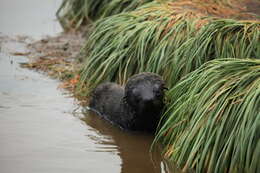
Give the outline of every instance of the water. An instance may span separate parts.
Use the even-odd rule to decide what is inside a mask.
[[[0,32],[10,35],[29,35],[34,38],[39,38],[44,35],[52,35],[62,31],[62,29],[55,17],[56,10],[57,10],[62,0],[4,0],[0,0]]]
[[[22,68],[18,65],[27,61],[26,57],[18,56],[12,56],[9,52],[27,52],[23,44],[9,38],[4,35],[28,35],[34,38],[39,38],[43,35],[54,35],[62,30],[55,19],[55,13],[61,1],[47,0],[1,0],[0,5],[0,106],[0,173],[15,173],[19,172],[24,173],[67,173],[76,172],[93,173],[161,173],[167,172],[163,163],[156,153],[153,153],[153,161],[149,151],[153,136],[142,134],[125,132],[118,129],[94,115],[88,115],[84,116],[79,109],[75,112],[78,107],[73,98],[68,97],[63,91],[57,89],[58,81],[53,80],[39,73]]]

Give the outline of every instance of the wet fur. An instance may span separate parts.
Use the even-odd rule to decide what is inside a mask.
[[[124,88],[117,84],[113,83],[105,83],[100,85],[96,88],[92,94],[92,97],[90,101],[90,108],[99,114],[104,118],[114,124],[115,124],[124,129],[136,131],[146,131],[153,132],[156,130],[164,104],[163,102],[164,94],[164,87],[165,83],[159,75],[152,73],[145,72],[135,75],[130,78]]]

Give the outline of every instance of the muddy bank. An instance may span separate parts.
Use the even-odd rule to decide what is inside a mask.
[[[80,94],[76,94],[74,91],[77,83],[79,79],[79,73],[81,66],[81,62],[78,55],[82,46],[84,39],[80,32],[69,32],[65,33],[61,33],[54,37],[46,37],[40,40],[27,44],[28,52],[25,53],[28,58],[29,58],[29,62],[21,65],[26,68],[32,69],[45,74],[53,78],[61,81],[58,87],[69,90],[75,97],[79,98],[81,97]],[[80,98],[82,104],[86,101],[83,100],[86,98]],[[17,55],[21,54],[25,54],[22,52],[16,52]]]

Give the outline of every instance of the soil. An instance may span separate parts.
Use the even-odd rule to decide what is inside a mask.
[[[28,57],[30,61],[21,65],[24,67],[42,72],[53,78],[57,79],[61,81],[59,88],[68,89],[76,98],[80,98],[81,96],[75,92],[76,86],[79,80],[79,71],[81,64],[79,57],[79,53],[84,41],[83,35],[79,32],[72,31],[70,32],[65,32],[61,33],[57,36],[53,37],[47,37],[38,41],[35,41],[28,44],[27,45],[29,52],[14,52],[13,55],[23,55]],[[84,100],[83,98],[80,100]],[[22,41],[22,39],[19,40]],[[84,104],[84,102],[81,103]]]

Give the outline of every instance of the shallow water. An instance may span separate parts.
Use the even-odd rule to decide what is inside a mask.
[[[10,52],[27,52],[23,44],[9,38],[4,35],[11,35],[24,34],[36,38],[46,34],[53,35],[60,31],[54,15],[57,8],[61,1],[47,0],[28,0],[24,1],[16,0],[1,0],[0,5],[0,17],[1,21],[0,30],[0,59],[0,173],[15,173],[19,172],[26,173],[39,173],[43,172],[54,173],[64,172],[105,173],[162,173],[167,172],[166,168],[158,154],[154,153],[152,158],[149,150],[153,137],[145,134],[131,133],[123,131],[102,120],[98,116],[92,115],[83,115],[74,100],[57,88],[59,83],[41,74],[27,69],[21,68],[19,64],[27,62],[27,58],[20,56],[12,56]]]
[[[62,31],[62,29],[57,21],[55,17],[56,10],[57,10],[62,0],[0,0],[0,32],[10,35],[28,35],[31,37],[39,39],[44,35],[52,35]]]

